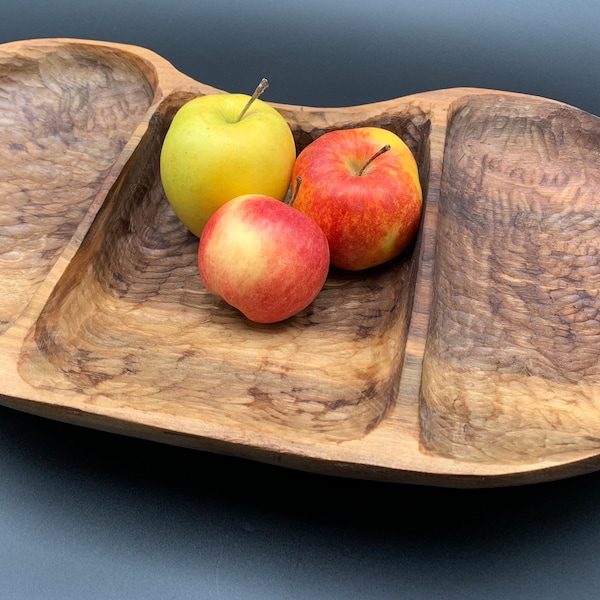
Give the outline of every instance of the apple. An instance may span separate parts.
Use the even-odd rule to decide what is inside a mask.
[[[296,153],[295,143],[289,125],[277,110],[258,98],[268,85],[267,79],[263,79],[252,96],[241,94],[215,94],[194,98],[182,106],[175,115],[165,137],[160,154],[160,175],[165,194],[175,213],[188,229],[198,237],[212,214],[224,203],[240,195],[254,193],[267,195],[283,201],[287,193]]]
[[[332,264],[343,269],[360,270],[384,263],[399,255],[413,239],[419,227],[423,201],[416,160],[407,145],[393,132],[377,127],[358,127],[327,132],[305,147],[298,155],[291,178],[299,183],[293,193],[293,206],[313,219],[325,233],[329,243]]]
[[[200,238],[198,257],[200,275],[206,289],[239,310],[250,320],[259,323],[272,323],[284,320],[296,314],[308,306],[320,292],[326,280],[330,263],[329,246],[324,234],[314,221],[290,205],[265,195],[249,194],[232,199],[217,210],[209,220]]]

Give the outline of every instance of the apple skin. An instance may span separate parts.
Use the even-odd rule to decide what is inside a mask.
[[[219,208],[209,220],[200,239],[198,254],[199,272],[206,289],[239,310],[250,320],[259,323],[273,323],[285,320],[307,307],[321,291],[327,277],[330,263],[329,245],[324,234],[314,221],[291,206],[272,197],[250,194],[235,198]]]
[[[343,269],[357,271],[384,263],[399,255],[415,237],[420,222],[423,200],[416,162],[410,150],[402,140],[392,132],[379,127],[361,127],[327,132],[304,148],[297,158],[291,179],[302,178],[293,202],[294,207],[311,217],[324,231],[329,242],[332,264]],[[373,160],[365,169],[362,175],[358,175],[360,168],[379,150],[388,143],[391,148]]]
[[[236,121],[251,96],[241,94],[215,94],[195,98],[183,105],[175,115],[163,142],[160,158],[160,174],[165,194],[175,213],[188,229],[199,238],[209,217],[224,203],[242,194],[259,193],[283,200],[288,190],[296,152],[292,131],[284,118],[275,108],[259,99],[255,100],[241,120]]]

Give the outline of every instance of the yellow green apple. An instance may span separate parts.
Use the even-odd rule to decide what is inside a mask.
[[[283,117],[274,107],[257,98],[269,83],[263,79],[253,95],[221,93],[194,98],[182,106],[175,115],[164,139],[160,157],[160,175],[165,194],[175,213],[188,229],[199,237],[211,215],[227,201],[244,194],[264,194],[282,201],[286,196],[296,155],[295,143],[289,126]]]
[[[313,220],[289,205],[274,198],[258,194],[250,194],[233,199],[218,209],[209,220],[200,239],[198,254],[199,272],[206,289],[237,309],[253,322],[272,323],[287,319],[307,307],[319,293],[325,283],[330,263],[329,247],[325,235]]]

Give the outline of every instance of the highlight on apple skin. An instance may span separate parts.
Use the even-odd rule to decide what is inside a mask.
[[[293,166],[296,156],[296,147],[290,127],[283,117],[275,108],[259,99],[259,87],[253,96],[242,94],[216,94],[194,98],[182,106],[175,114],[162,145],[160,159],[160,175],[165,194],[176,215],[190,231],[199,237],[210,216],[224,203],[240,195],[257,192],[283,201],[288,191]]]
[[[285,320],[306,308],[318,295],[326,280],[330,264],[329,245],[323,232],[313,220],[296,209],[274,198],[257,194],[250,194],[235,198],[218,209],[208,221],[200,239],[198,258],[200,275],[207,290],[221,298],[244,314],[250,320],[259,323],[273,323]]]
[[[292,174],[292,182],[301,178],[294,195],[293,206],[313,219],[323,230],[329,242],[332,264],[342,269],[361,270],[384,263],[401,254],[415,237],[420,223],[423,200],[416,161],[408,146],[393,132],[377,127],[360,127],[346,130],[336,130],[325,133],[304,148],[297,158]]]

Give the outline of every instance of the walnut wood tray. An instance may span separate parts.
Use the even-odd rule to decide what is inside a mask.
[[[308,309],[286,322],[269,326],[253,324],[203,289],[196,266],[197,240],[178,222],[165,199],[157,170],[161,143],[175,111],[191,97],[220,91],[182,75],[162,58],[143,48],[82,40],[55,39],[18,42],[0,45],[0,281],[0,402],[7,406],[80,425],[322,473],[352,477],[449,486],[500,486],[561,478],[600,468],[600,119],[569,106],[543,98],[479,89],[449,89],[362,106],[334,109],[276,105],[291,125],[299,150],[328,129],[374,124],[394,130],[408,143],[418,160],[426,201],[422,227],[413,248],[393,263],[359,274],[332,270],[324,291]]]

